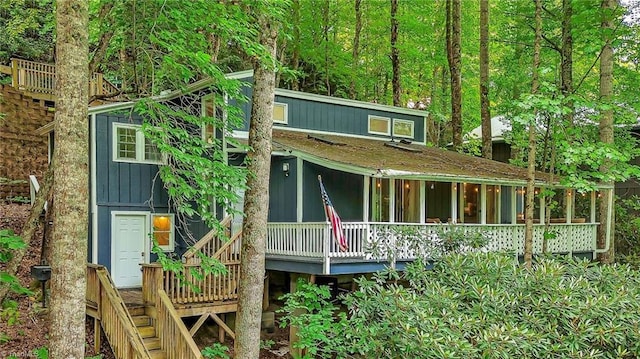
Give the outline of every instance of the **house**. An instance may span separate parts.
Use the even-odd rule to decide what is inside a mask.
[[[271,169],[266,268],[272,278],[294,277],[300,275],[331,278],[375,271],[389,265],[400,267],[414,258],[412,252],[395,247],[395,228],[412,228],[425,237],[436,235],[443,223],[454,223],[470,231],[483,231],[489,240],[489,250],[509,250],[522,255],[524,246],[524,218],[525,170],[507,164],[425,146],[426,114],[422,111],[278,89],[275,94],[272,165]],[[191,231],[202,239],[190,250],[176,225],[174,210],[167,205],[168,197],[157,174],[162,158],[140,131],[141,117],[131,112],[134,101],[97,106],[89,109],[91,182],[89,258],[88,313],[101,322],[116,352],[163,350],[182,350],[176,357],[199,357],[190,337],[209,317],[219,324],[222,331],[233,337],[233,330],[225,325],[224,316],[237,310],[237,286],[241,232],[234,228],[234,219],[226,218],[232,240],[226,243],[201,223],[191,223]],[[558,210],[551,228],[557,235],[548,243],[551,252],[580,254],[590,258],[596,253],[596,193],[581,196],[540,174],[536,191],[548,187],[555,187],[567,203]],[[137,334],[131,318],[117,310],[118,289],[142,286],[143,311],[131,316],[147,315],[153,326],[148,339],[141,329]],[[331,238],[317,179],[320,175],[341,221],[348,249],[341,249]],[[150,234],[154,236],[164,251],[184,256],[185,272],[176,274],[151,263]],[[208,92],[212,81],[206,80],[194,84],[187,92],[175,92],[163,96],[157,101],[171,101],[184,96],[200,96],[202,112],[214,113]],[[227,274],[193,276],[189,270],[198,267],[197,251],[218,258],[227,268]],[[244,124],[232,134],[241,142],[247,140],[251,103],[242,104]],[[227,160],[232,165],[242,165],[245,152],[227,143]],[[396,252],[392,259],[371,255],[368,243],[376,243]],[[251,98],[251,72],[240,72],[229,76],[245,81],[244,94]],[[542,252],[543,227],[535,225],[535,253]],[[187,330],[180,318],[199,317],[193,327]],[[165,335],[180,336],[180,345],[169,344]],[[544,206],[537,205],[535,218],[544,218]],[[128,340],[118,339],[117,332],[129,335]],[[40,130],[44,134],[53,128],[50,123]],[[151,350],[150,341],[161,343]]]

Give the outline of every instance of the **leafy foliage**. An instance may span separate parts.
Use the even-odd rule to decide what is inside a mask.
[[[615,216],[616,220],[615,227],[615,236],[616,260],[622,263],[626,263],[636,268],[640,268],[640,219],[637,214],[640,214],[640,199],[637,195],[632,197],[623,199],[616,199],[616,211]]]
[[[636,324],[640,319],[640,274],[627,266],[600,266],[570,259],[541,258],[530,271],[514,263],[512,256],[498,253],[464,255],[455,254],[443,257],[431,271],[418,261],[402,273],[389,271],[358,280],[359,290],[344,297],[343,304],[348,309],[349,315],[330,302],[328,289],[301,283],[297,292],[286,295],[285,322],[298,327],[300,340],[296,345],[309,351],[308,357],[315,355],[322,358],[359,356],[385,358],[413,357],[418,358],[511,358],[522,357],[539,358],[548,357],[581,358],[585,357],[630,358],[640,356],[640,333]]]
[[[205,358],[210,359],[230,359],[228,352],[229,348],[219,343],[214,343],[210,346],[206,347],[202,350],[202,354]]]

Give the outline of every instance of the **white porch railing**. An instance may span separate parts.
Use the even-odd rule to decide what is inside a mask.
[[[411,252],[401,248],[394,248],[398,231],[393,229],[411,229],[425,238],[437,238],[438,229],[446,229],[447,225],[367,222],[343,222],[343,228],[348,244],[348,250],[343,252],[332,238],[329,223],[318,222],[314,223],[269,223],[266,254],[299,257],[322,258],[326,264],[332,258],[373,259],[367,249],[369,244],[383,242],[392,249],[397,251],[396,260],[413,260]],[[596,250],[597,223],[572,223],[570,224],[551,224],[549,231],[556,235],[548,240],[548,250],[553,253],[564,252],[592,252]],[[481,231],[490,240],[486,248],[491,251],[512,251],[521,256],[524,252],[524,242],[525,224],[491,224],[487,225],[469,224],[457,224],[456,227],[472,232]],[[544,225],[538,223],[534,228],[534,253],[542,253]]]

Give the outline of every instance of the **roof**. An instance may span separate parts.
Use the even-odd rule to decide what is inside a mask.
[[[343,136],[325,135],[311,135],[304,133],[279,130],[273,130],[273,150],[292,154],[314,163],[327,167],[348,172],[379,177],[466,182],[494,184],[526,185],[526,169],[500,162],[471,156],[438,148],[399,142],[392,142]],[[538,172],[536,176],[539,182],[548,181],[548,175]]]

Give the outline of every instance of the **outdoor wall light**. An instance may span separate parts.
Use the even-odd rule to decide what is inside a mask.
[[[288,162],[284,162],[282,165],[282,171],[284,172],[285,176],[289,176],[290,166]]]

